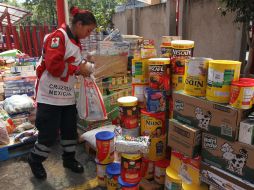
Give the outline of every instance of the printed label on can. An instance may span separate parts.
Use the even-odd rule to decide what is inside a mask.
[[[137,128],[138,124],[138,116],[120,116],[120,124],[122,128],[130,129]]]
[[[97,154],[97,158],[99,163],[103,164],[107,164],[113,162],[114,158],[114,145],[113,138],[112,140],[104,141],[96,140]]]
[[[186,63],[185,82],[184,89],[185,93],[194,96],[205,96],[206,94],[207,78],[208,68],[208,64],[210,59],[206,58],[192,58]]]
[[[164,90],[168,91],[170,88],[170,66],[169,64],[161,63],[161,65],[159,64],[154,64],[154,65],[150,63],[149,66],[149,84],[152,89],[163,90]]]
[[[167,58],[169,58],[171,55],[172,48],[170,46],[166,47],[168,46],[161,46],[161,56]]]
[[[184,75],[185,70],[185,66],[189,58],[192,56],[193,52],[193,48],[189,49],[177,49],[173,48],[172,51],[173,60],[172,58],[173,72],[173,74],[180,75]]]
[[[156,161],[161,160],[165,158],[166,143],[166,139],[165,135],[159,138],[151,138],[151,144],[149,150],[149,152],[147,158],[152,161]]]
[[[184,76],[182,75],[177,75],[173,74],[172,79],[172,84],[173,90],[177,91],[179,90],[183,90],[184,88],[184,78],[183,80]]]
[[[131,116],[138,115],[138,110],[137,106],[119,106],[120,117],[121,116],[123,115],[124,116]]]
[[[165,134],[164,123],[163,124],[164,120],[162,119],[156,118],[151,116],[147,116],[143,114],[141,116],[141,135],[146,136],[155,137],[159,137],[164,134]],[[164,117],[166,116],[164,115],[163,115]]]
[[[124,157],[122,157],[121,164],[121,176],[123,180],[124,181],[128,183],[139,183],[141,179],[141,172],[142,158],[135,160],[131,160]]]
[[[253,87],[243,87],[232,85],[231,86],[230,101],[230,105],[236,108],[243,109],[250,109],[252,106],[252,101],[254,92]]]
[[[148,64],[147,60],[133,60],[132,63],[132,82],[135,83],[147,83],[148,81]]]
[[[232,81],[234,78],[234,70],[226,70],[223,72],[215,70],[211,68],[209,68],[208,73],[208,86],[210,86],[220,88],[224,86],[222,85],[230,85]]]

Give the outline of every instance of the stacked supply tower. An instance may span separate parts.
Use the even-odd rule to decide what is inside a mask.
[[[140,137],[139,115],[138,102],[138,98],[133,96],[128,96],[126,97],[122,97],[117,100],[118,101],[120,116],[120,124],[122,131],[122,136],[129,138]],[[138,190],[139,186],[139,182],[140,182],[142,177],[141,174],[142,158],[141,154],[131,154],[121,153],[121,174],[118,179],[119,186],[123,189],[126,188],[131,187]]]
[[[156,51],[153,40],[142,40],[144,41],[140,42],[140,47],[136,49],[141,51],[136,51],[134,58],[132,61],[132,95],[138,98],[138,102],[139,108],[144,108],[145,106],[145,93],[144,95],[145,89],[149,86],[148,75],[149,71],[148,70],[148,59],[151,58],[156,57]]]
[[[163,184],[165,176],[165,168],[169,165],[169,161],[165,160],[166,156],[166,126],[165,122],[166,114],[166,96],[170,89],[170,58],[152,58],[148,60],[149,68],[149,87],[145,89],[146,107],[141,110],[141,136],[150,136],[151,143],[149,153],[143,156],[143,164],[145,169],[143,172],[143,177],[147,179],[153,179],[159,184]]]

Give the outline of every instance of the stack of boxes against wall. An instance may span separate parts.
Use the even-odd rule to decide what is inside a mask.
[[[118,114],[119,114],[118,109],[117,100],[119,97],[126,96],[131,94],[131,90],[130,86],[131,80],[128,69],[128,59],[130,47],[130,42],[122,41],[123,42],[107,41],[103,40],[108,36],[104,36],[99,32],[95,32],[89,37],[82,41],[82,53],[85,57],[89,52],[93,52],[95,55],[93,56],[95,65],[95,71],[94,75],[96,79],[96,82],[103,96],[104,101],[109,119],[108,120],[109,122],[117,120]],[[79,127],[88,130],[102,125],[102,122],[87,122],[79,119],[78,122]]]
[[[253,96],[253,79],[239,79],[240,69],[240,62],[235,61],[215,60],[204,58],[191,58],[187,60],[185,67],[185,73],[183,91],[177,91],[173,93],[173,100],[174,108],[173,119],[170,120],[168,140],[168,145],[172,147],[171,164],[176,172],[180,173],[182,182],[190,180],[194,183],[200,183],[199,179],[199,169],[201,179],[217,189],[253,189],[254,175],[254,163],[252,158],[254,153],[253,138],[253,125],[252,114],[246,119],[252,110]],[[201,167],[199,168],[200,161],[200,154],[202,158]]]

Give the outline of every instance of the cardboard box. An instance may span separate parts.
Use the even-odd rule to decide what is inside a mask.
[[[229,106],[216,103],[200,98],[195,97],[184,94],[182,91],[173,93],[174,109],[173,114],[173,118],[191,126],[196,127],[215,135],[223,138],[230,141],[235,141],[238,137],[238,133],[240,122],[247,117],[251,110],[241,110],[233,108]]]
[[[202,160],[207,163],[233,174],[252,183],[254,182],[254,146],[246,144],[239,142],[231,142],[207,133],[203,133],[202,142]]]
[[[248,119],[245,120],[240,123],[239,138],[239,140],[240,142],[252,145],[254,144],[254,120]]]
[[[252,184],[237,177],[226,172],[203,162],[201,164],[201,180],[206,183],[212,186],[217,190],[253,190],[254,188],[254,184]]]
[[[170,120],[168,135],[168,146],[190,157],[194,157],[194,156],[199,154],[200,153],[201,143],[201,130],[191,127],[188,126],[181,123],[176,120],[172,119],[173,120]]]
[[[99,54],[102,55],[108,55],[113,56],[117,55],[128,56],[130,47],[130,43],[128,42],[122,42],[106,41],[100,41],[99,44]]]
[[[112,76],[116,76],[117,74],[126,75],[127,75],[128,71],[127,69],[128,63],[128,57],[126,56],[104,56],[96,55],[94,56],[95,70],[95,78],[104,78]]]

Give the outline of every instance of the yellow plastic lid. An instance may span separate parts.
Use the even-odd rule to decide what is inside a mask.
[[[199,184],[188,184],[183,182],[182,185],[182,189],[185,190],[208,190],[208,186],[205,184],[197,185]]]
[[[128,154],[122,153],[121,156],[127,159],[133,160],[137,160],[141,158],[141,154]]]
[[[237,65],[242,63],[238,61],[228,60],[212,60],[210,61],[209,62],[209,63],[216,64],[222,64],[233,65]]]
[[[171,42],[173,48],[181,49],[192,48],[194,47],[194,41],[186,40],[175,40]]]
[[[175,183],[182,183],[182,181],[180,177],[176,171],[170,167],[167,167],[166,172],[167,176],[169,179],[171,181]]]
[[[121,106],[136,106],[138,103],[138,98],[133,96],[124,96],[126,97],[122,97],[117,100],[117,101],[120,107]]]
[[[170,64],[170,58],[153,58],[149,59],[150,64],[152,61],[152,64],[163,64],[161,63],[166,64]]]

